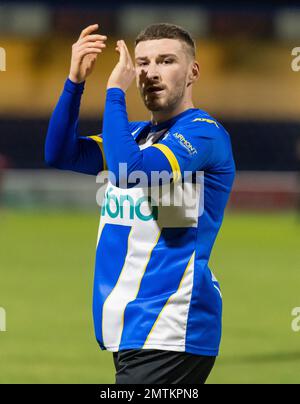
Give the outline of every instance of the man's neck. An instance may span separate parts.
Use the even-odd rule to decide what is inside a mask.
[[[172,110],[170,111],[155,111],[151,112],[151,124],[156,125],[169,120],[190,108],[194,108],[193,102],[192,101],[188,101],[181,104]]]

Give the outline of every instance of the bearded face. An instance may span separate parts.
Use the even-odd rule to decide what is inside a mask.
[[[187,79],[189,63],[185,46],[181,41],[174,39],[156,39],[139,42],[135,49],[135,62],[137,82],[137,86],[143,101],[147,109],[151,111],[171,111],[177,106],[184,97],[187,85]]]

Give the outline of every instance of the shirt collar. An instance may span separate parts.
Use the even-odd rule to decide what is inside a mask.
[[[183,117],[190,114],[190,113],[195,111],[199,109],[196,108],[190,108],[177,115],[170,119],[166,121],[164,121],[158,124],[154,125],[150,123],[150,131],[152,132],[156,132],[171,126],[178,120]]]

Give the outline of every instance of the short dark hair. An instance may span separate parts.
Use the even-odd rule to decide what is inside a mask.
[[[156,23],[148,26],[143,30],[139,33],[135,40],[135,46],[140,42],[149,40],[169,38],[167,39],[177,39],[183,42],[187,45],[190,52],[193,58],[195,58],[196,50],[195,42],[188,31],[181,27],[174,24],[166,23]]]

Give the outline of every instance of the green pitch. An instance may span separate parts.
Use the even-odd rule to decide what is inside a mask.
[[[0,332],[0,383],[114,383],[114,371],[111,354],[99,350],[94,338],[92,319],[92,294],[94,255],[97,232],[97,213],[86,213],[2,211],[0,213],[0,243],[1,247],[0,270],[0,307],[5,308],[7,315],[7,332]],[[291,332],[292,308],[300,306],[300,275],[299,222],[294,214],[238,214],[229,213],[226,217],[211,260],[211,268],[221,283],[224,302],[224,325],[221,355],[209,380],[210,383],[300,383],[300,333]]]

